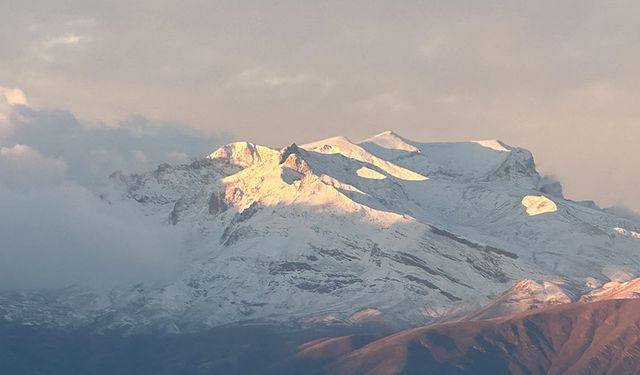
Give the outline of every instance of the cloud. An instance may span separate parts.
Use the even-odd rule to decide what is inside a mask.
[[[64,173],[67,166],[62,159],[50,159],[46,158],[40,154],[34,149],[26,145],[18,144],[12,147],[4,147],[0,148],[0,174],[2,177],[2,186],[6,189],[17,192],[28,194],[32,190],[40,189],[45,186],[59,185],[64,179]]]
[[[67,175],[73,180],[89,188],[95,188],[102,184],[106,176],[115,171],[131,172],[151,169],[163,162],[185,162],[191,157],[201,157],[217,147],[224,141],[230,138],[226,134],[208,134],[174,123],[152,121],[141,116],[133,116],[112,126],[99,123],[86,123],[79,120],[68,111],[41,109],[23,105],[11,106],[7,114],[9,123],[5,125],[5,136],[0,139],[0,146],[9,147],[18,144],[29,145],[46,157],[62,159],[68,165]]]
[[[7,117],[10,112],[11,112],[13,107],[17,105],[26,105],[27,103],[26,97],[23,91],[19,89],[15,88],[9,88],[0,86],[0,136],[2,136],[2,126],[4,123],[6,127]]]
[[[408,103],[402,99],[400,97],[397,93],[391,92],[386,92],[371,97],[358,102],[359,105],[368,111],[372,111],[378,109],[383,109],[392,112],[407,112],[413,107]]]
[[[135,282],[159,282],[179,271],[183,264],[182,253],[184,234],[177,229],[152,222],[134,207],[118,201],[108,202],[102,199],[100,193],[107,189],[107,176],[117,168],[130,172],[149,169],[162,162],[184,162],[193,157],[201,157],[220,144],[224,136],[203,134],[174,124],[153,122],[141,117],[132,117],[112,127],[103,124],[83,123],[66,111],[38,109],[25,105],[24,95],[5,90],[10,94],[5,107],[5,136],[0,137],[0,235],[2,241],[0,248],[0,289],[21,290],[61,287],[72,285],[100,288]]]
[[[178,271],[180,267],[180,234],[147,222],[138,212],[123,206],[109,205],[81,185],[68,180],[65,175],[65,164],[59,159],[48,159],[29,146],[17,145],[11,148],[0,148],[0,221],[0,237],[2,241],[0,248],[0,288],[4,290],[17,290],[51,288],[78,285],[84,287],[110,287],[130,282],[154,282]]]
[[[71,32],[55,36],[49,36],[45,37],[38,47],[33,49],[38,50],[39,57],[48,63],[53,63],[57,55],[61,52],[61,48],[66,48],[68,53],[70,48],[75,47],[91,39],[87,36]]]
[[[298,88],[306,87],[319,89],[321,92],[325,93],[336,85],[337,82],[327,77],[322,77],[311,74],[295,73],[296,74],[277,73],[258,67],[243,70],[227,83],[224,87],[232,88],[249,89],[254,90],[261,87],[273,89]]]
[[[23,105],[27,104],[26,96],[22,90],[15,88],[7,88],[0,86],[0,93],[4,98],[4,103],[8,106]]]
[[[45,47],[49,48],[54,47],[60,45],[77,45],[82,41],[88,39],[84,36],[78,35],[73,33],[69,33],[63,35],[47,38],[44,42]]]

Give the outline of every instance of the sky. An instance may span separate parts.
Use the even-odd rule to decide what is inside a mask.
[[[0,144],[9,151],[18,143],[27,145],[39,156],[64,162],[66,174],[85,188],[109,168],[143,168],[164,159],[171,162],[206,153],[226,140],[242,139],[277,147],[294,142],[301,143],[341,134],[358,141],[389,128],[414,141],[496,139],[532,150],[541,171],[561,179],[567,196],[574,199],[592,199],[604,206],[620,204],[640,211],[640,150],[640,49],[639,2],[635,1],[376,1],[176,1],[158,0],[124,1],[71,0],[60,1],[0,0],[0,84],[4,98],[0,113],[25,103],[20,119],[32,125],[11,141],[0,127]],[[81,139],[62,151],[52,135],[82,133]],[[100,167],[76,162],[89,152],[101,162]]]

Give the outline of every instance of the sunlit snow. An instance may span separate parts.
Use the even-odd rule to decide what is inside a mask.
[[[357,175],[364,178],[381,180],[386,178],[386,176],[376,171],[366,167],[362,167],[356,171]]]
[[[522,200],[522,204],[526,209],[528,215],[533,216],[548,213],[557,212],[557,205],[553,201],[548,198],[544,196],[525,196]]]

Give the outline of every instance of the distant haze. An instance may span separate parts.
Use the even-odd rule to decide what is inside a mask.
[[[245,139],[273,146],[315,140],[339,134],[358,140],[390,128],[408,138],[422,141],[496,138],[532,150],[541,170],[562,180],[568,198],[594,199],[603,206],[621,204],[640,211],[640,143],[640,22],[640,1],[375,1],[323,2],[293,1],[267,2],[239,1],[58,1],[4,0],[0,13],[0,87],[0,117],[12,106],[28,103],[33,107],[57,109],[36,115],[72,114],[92,125],[101,122],[113,128],[142,120],[148,126],[179,123],[212,135],[211,149],[224,139]],[[131,161],[146,166],[142,156],[166,154],[173,162],[203,151],[201,142],[190,149],[180,138],[178,150],[164,142],[157,153],[149,143],[141,150],[121,151],[109,166]],[[29,145],[48,158],[63,158],[69,169],[83,152],[70,150],[64,155],[49,155],[45,146]],[[5,154],[18,153],[9,142],[0,142]],[[114,145],[130,130],[111,134]],[[93,178],[97,169],[86,169],[82,177]],[[7,135],[0,118],[0,140]],[[82,139],[100,137],[101,131],[95,131]],[[171,130],[158,136],[165,141]],[[108,147],[98,141],[96,149]]]

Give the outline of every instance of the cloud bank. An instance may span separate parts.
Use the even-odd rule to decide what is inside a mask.
[[[112,126],[99,123],[80,122],[74,115],[67,111],[34,108],[27,105],[25,96],[20,89],[4,89],[0,87],[0,92],[4,91],[5,99],[0,108],[5,108],[1,128],[0,147],[12,147],[17,144],[28,145],[46,157],[62,159],[68,167],[66,172],[71,179],[85,186],[98,187],[111,172],[118,170],[129,172],[151,169],[161,163],[185,163],[192,157],[201,157],[219,145],[228,135],[212,135],[176,124],[149,120],[141,116],[133,116]]]
[[[201,156],[222,142],[222,137],[203,134],[171,124],[158,124],[140,117],[133,117],[113,127],[100,124],[83,124],[68,112],[33,108],[29,106],[23,93],[18,89],[1,89],[0,148],[0,258],[0,289],[13,290],[37,289],[78,285],[86,287],[109,287],[132,282],[156,282],[179,271],[182,264],[181,256],[183,234],[174,229],[151,222],[135,209],[116,203],[109,204],[98,196],[110,173],[118,169],[130,172],[148,169],[162,162],[184,162],[191,156]]]

